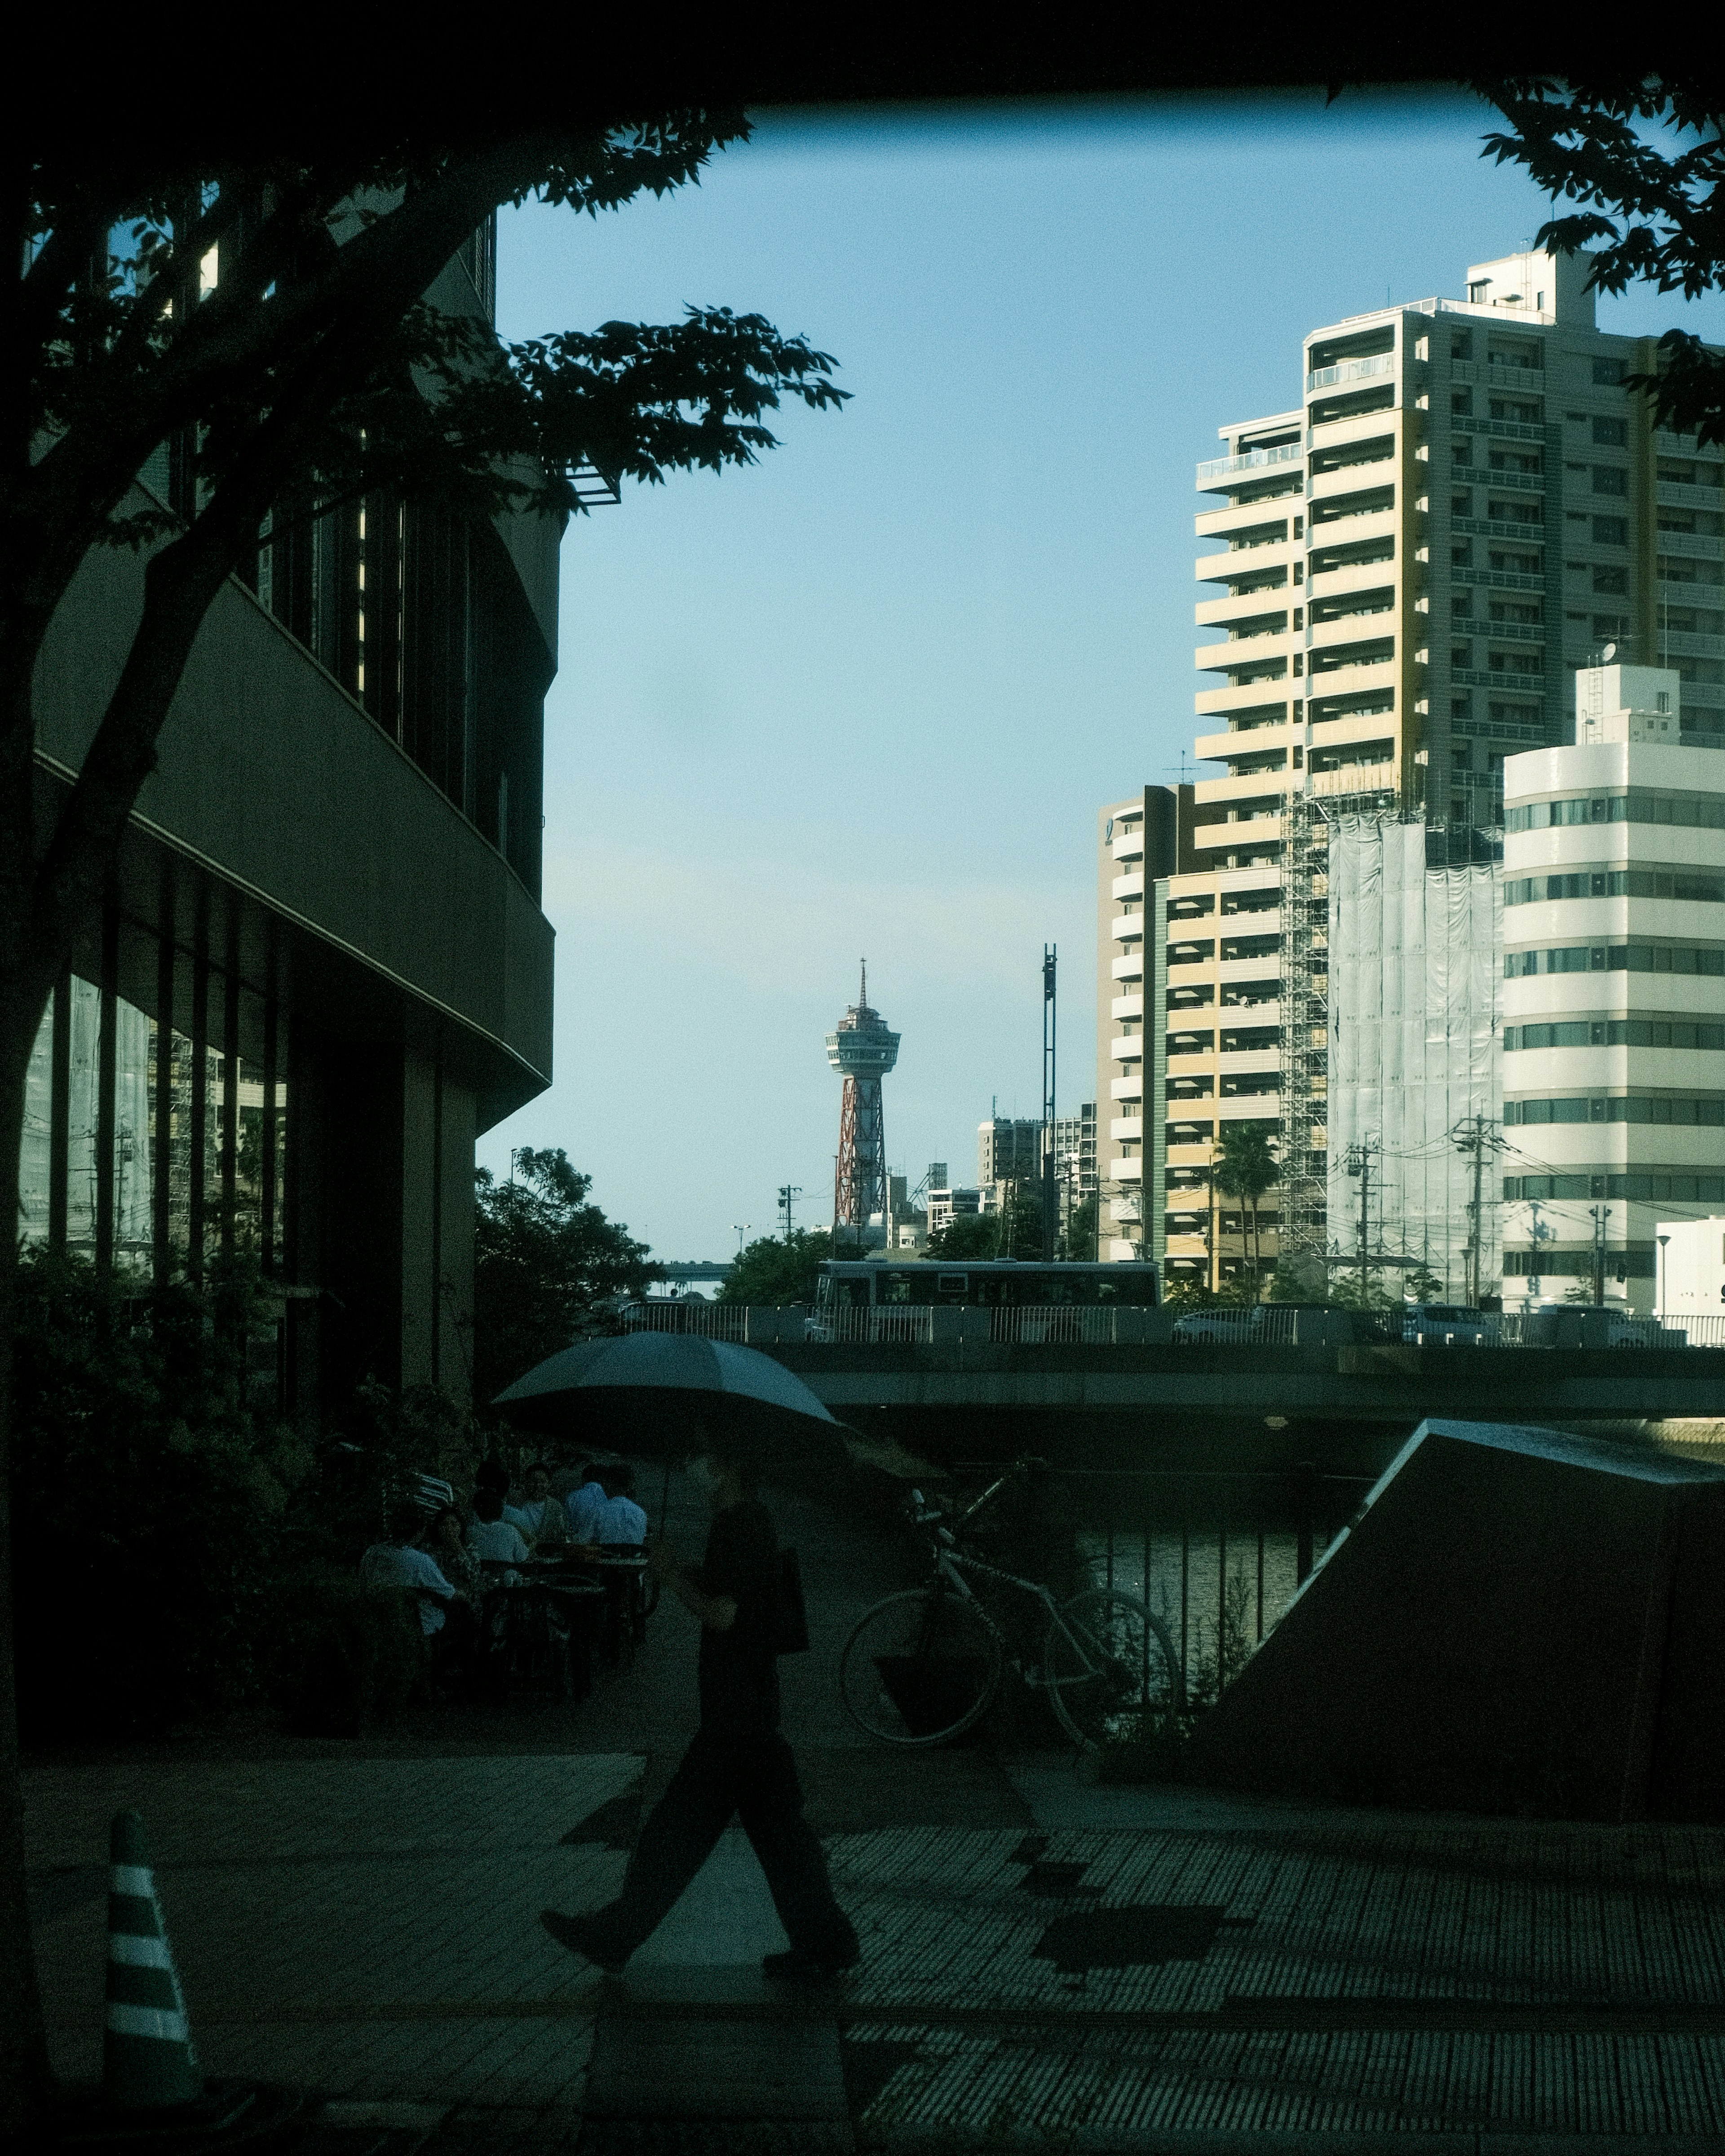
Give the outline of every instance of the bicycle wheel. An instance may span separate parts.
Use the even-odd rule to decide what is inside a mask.
[[[1091,1749],[1106,1739],[1127,1740],[1146,1732],[1161,1716],[1183,1705],[1183,1686],[1172,1643],[1164,1627],[1139,1599],[1110,1589],[1082,1593],[1064,1604],[1049,1628],[1044,1650],[1043,1680],[1056,1713],[1076,1743]]]
[[[1001,1679],[1001,1643],[970,1604],[956,1594],[938,1586],[897,1593],[875,1605],[855,1625],[840,1654],[839,1675],[841,1699],[847,1713],[865,1732],[885,1742],[908,1748],[927,1747],[955,1738],[973,1726],[988,1707]]]

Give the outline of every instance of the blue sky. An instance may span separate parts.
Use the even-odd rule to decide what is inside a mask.
[[[798,1223],[829,1219],[840,1091],[823,1049],[868,957],[871,999],[904,1039],[885,1097],[889,1157],[916,1181],[931,1158],[973,1180],[976,1123],[990,1111],[1039,1113],[1041,947],[1060,946],[1062,1109],[1094,1090],[1095,812],[1100,803],[1176,775],[1192,737],[1194,470],[1224,422],[1296,404],[1302,334],[1386,300],[1460,295],[1465,267],[1523,245],[1548,212],[1529,182],[1478,157],[1486,110],[1461,97],[1312,98],[994,114],[768,117],[695,188],[593,222],[534,207],[504,218],[499,241],[499,327],[515,336],[619,318],[673,319],[687,302],[757,311],[836,356],[852,401],[839,415],[784,414],[779,448],[752,469],[625,489],[622,506],[574,522],[563,544],[561,670],[547,699],[545,907],[558,933],[555,1085],[480,1142],[480,1160],[504,1173],[513,1145],[560,1145],[595,1178],[594,1199],[665,1256],[720,1255],[736,1248],[735,1223],[771,1232],[778,1186],[802,1184]],[[1639,334],[1683,324],[1725,339],[1725,300],[1689,308],[1650,293],[1601,303],[1600,326]]]

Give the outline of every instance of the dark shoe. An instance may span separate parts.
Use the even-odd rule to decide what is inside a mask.
[[[541,1912],[541,1923],[557,1943],[608,1974],[621,1974],[629,1956],[606,1944],[597,1936],[591,1919],[547,1909]]]
[[[834,1957],[814,1956],[793,1949],[764,1956],[762,1964],[762,1974],[773,1980],[797,1983],[825,1981],[855,1966],[860,1957],[860,1949],[853,1948],[847,1953]]]

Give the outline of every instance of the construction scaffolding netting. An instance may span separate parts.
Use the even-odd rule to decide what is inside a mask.
[[[1332,826],[1329,852],[1329,1016],[1327,1219],[1332,1257],[1355,1261],[1391,1294],[1414,1281],[1415,1264],[1442,1283],[1442,1299],[1464,1301],[1496,1290],[1500,1266],[1497,1200],[1502,1092],[1500,1049],[1501,886],[1491,865],[1428,865],[1429,834],[1420,821],[1344,815]],[[1472,1249],[1476,1201],[1481,1245],[1476,1269]]]

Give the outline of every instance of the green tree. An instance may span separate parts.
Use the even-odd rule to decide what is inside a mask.
[[[1097,1259],[1100,1223],[1100,1199],[1094,1193],[1072,1209],[1061,1239],[1060,1255],[1069,1260],[1080,1262],[1093,1262]]]
[[[515,1156],[515,1176],[500,1183],[485,1168],[477,1169],[474,1300],[474,1380],[475,1404],[480,1407],[541,1360],[570,1344],[613,1297],[644,1294],[649,1282],[665,1276],[647,1249],[587,1199],[592,1179],[572,1167],[562,1150],[521,1149]]]
[[[1717,71],[1676,77],[1628,68],[1560,80],[1536,77],[1477,80],[1471,85],[1506,116],[1509,128],[1486,134],[1484,154],[1521,165],[1553,199],[1585,206],[1542,225],[1533,244],[1568,253],[1593,247],[1592,286],[1614,295],[1640,281],[1692,300],[1725,286],[1725,100]],[[1696,432],[1702,443],[1725,440],[1725,356],[1690,332],[1674,329],[1663,335],[1657,372],[1629,377],[1629,384],[1651,398],[1660,427]]]
[[[814,1230],[792,1230],[785,1238],[757,1238],[745,1248],[718,1292],[718,1301],[759,1306],[778,1306],[814,1303],[820,1265],[832,1256],[830,1235]]]
[[[665,325],[612,323],[502,344],[478,316],[442,312],[424,299],[442,270],[501,206],[535,200],[592,216],[681,187],[750,130],[740,110],[595,113],[573,95],[567,121],[499,125],[488,111],[466,130],[393,117],[342,131],[340,154],[309,163],[294,130],[208,128],[190,108],[170,127],[121,130],[109,141],[19,121],[9,168],[3,451],[0,451],[0,1219],[18,1219],[18,1163],[28,1059],[53,984],[95,922],[159,735],[205,616],[228,578],[244,570],[265,516],[307,519],[377,490],[437,500],[474,520],[507,509],[577,513],[576,470],[657,481],[670,470],[746,465],[775,443],[766,420],[787,399],[822,410],[839,403],[829,357],[757,316],[707,306]],[[40,791],[34,763],[33,676],[49,626],[86,556],[105,546],[146,553],[140,614],[112,628],[126,643],[116,681],[64,801]],[[9,1577],[0,1575],[0,2130],[21,2126],[50,2085],[23,1890]],[[18,1245],[0,1234],[0,1493],[7,1484]],[[172,511],[138,493],[135,477],[160,449],[178,470]],[[0,1568],[9,1562],[11,1526],[0,1517]]]
[[[1278,1172],[1271,1127],[1256,1122],[1234,1122],[1224,1126],[1215,1152],[1214,1171],[1218,1188],[1239,1198],[1250,1209],[1253,1253],[1251,1263],[1252,1301],[1258,1300],[1261,1278],[1261,1250],[1258,1218],[1259,1200],[1276,1184]]]
[[[999,1226],[998,1217],[993,1214],[956,1214],[947,1226],[933,1232],[927,1239],[927,1250],[930,1258],[948,1262],[993,1260],[999,1255]]]

